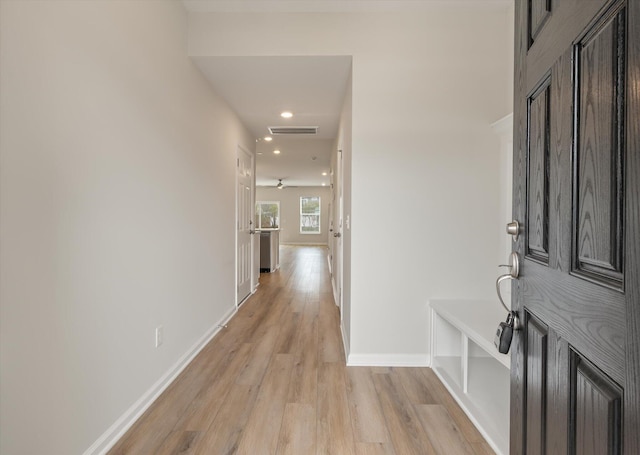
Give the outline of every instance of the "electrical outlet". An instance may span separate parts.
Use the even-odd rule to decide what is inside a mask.
[[[163,344],[164,333],[164,329],[163,326],[158,326],[155,331],[155,347],[157,348]]]

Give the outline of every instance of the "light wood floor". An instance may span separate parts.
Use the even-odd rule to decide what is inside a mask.
[[[318,247],[281,247],[281,270],[271,274],[262,274],[258,292],[243,304],[234,318],[203,350],[109,453],[114,454],[289,454],[296,455],[319,454],[327,455],[494,454],[430,369],[426,368],[394,368],[346,367],[339,326],[339,312],[333,301],[326,257],[326,249]]]

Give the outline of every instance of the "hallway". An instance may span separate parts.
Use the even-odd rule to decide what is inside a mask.
[[[234,318],[203,350],[109,453],[116,454],[307,454],[397,454],[489,454],[493,452],[429,368],[346,367],[339,325],[339,312],[333,301],[325,248],[282,246],[281,251],[281,269],[273,274],[261,274],[259,290],[243,304]]]

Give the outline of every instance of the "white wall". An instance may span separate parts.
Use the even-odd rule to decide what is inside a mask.
[[[235,156],[238,143],[252,151],[255,143],[223,101],[215,95],[186,55],[186,16],[179,1],[34,1],[0,1],[0,120],[0,452],[4,454],[79,454],[86,450],[139,398],[235,306],[234,276]],[[165,342],[159,349],[154,349],[154,330],[164,324]]]
[[[499,247],[494,224],[499,215],[499,142],[489,125],[511,111],[510,84],[512,12],[507,4],[435,2],[413,13],[190,13],[189,52],[191,56],[349,55],[353,57],[351,210],[348,214],[351,224],[351,287],[350,362],[355,363],[383,363],[424,364],[429,361],[428,298],[495,298],[496,256]]]
[[[293,244],[328,245],[328,230],[330,191],[329,187],[286,187],[282,189],[267,187],[256,187],[256,201],[280,201],[280,244]],[[318,234],[300,234],[299,224],[300,222],[300,197],[315,197],[318,196],[321,198],[321,232]]]

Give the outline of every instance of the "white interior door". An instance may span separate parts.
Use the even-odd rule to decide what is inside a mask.
[[[237,268],[237,298],[236,303],[239,304],[251,293],[252,271],[252,240],[254,203],[253,202],[253,182],[254,178],[253,169],[253,155],[238,146],[237,169],[237,194],[236,198],[237,206],[237,256],[236,260]]]

